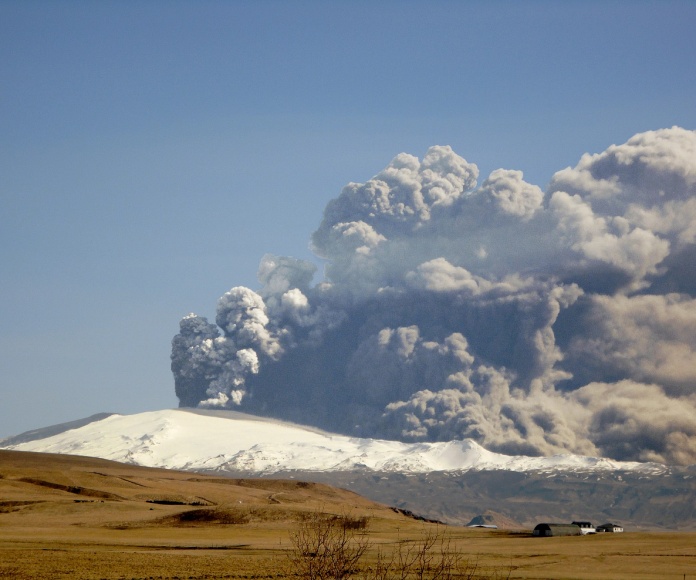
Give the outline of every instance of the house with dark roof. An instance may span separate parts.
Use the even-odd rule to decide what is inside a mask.
[[[573,521],[572,524],[579,526],[583,535],[590,534],[594,534],[596,531],[595,526],[591,522],[583,521]]]

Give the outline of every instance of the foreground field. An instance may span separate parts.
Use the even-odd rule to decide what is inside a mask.
[[[374,566],[378,548],[384,553],[405,546],[417,546],[425,535],[435,533],[448,538],[450,548],[467,559],[478,578],[653,578],[696,579],[696,533],[630,533],[561,538],[532,538],[530,533],[439,526],[420,522],[349,492],[318,484],[283,480],[236,480],[137,467],[88,458],[0,451],[0,578],[27,579],[150,579],[275,578],[292,577],[288,555],[293,548],[291,534],[308,515],[321,511],[369,522],[365,531],[370,545],[360,565],[365,569]]]

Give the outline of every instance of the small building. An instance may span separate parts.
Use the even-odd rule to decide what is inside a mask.
[[[551,523],[540,523],[534,528],[533,533],[534,536],[542,537],[559,536],[578,536],[582,535],[581,528],[575,524]]]
[[[624,528],[619,525],[610,523],[606,523],[596,527],[596,533],[617,533],[624,532]]]
[[[596,531],[595,526],[591,522],[583,521],[573,521],[572,524],[579,526],[583,535],[590,534],[594,534]]]

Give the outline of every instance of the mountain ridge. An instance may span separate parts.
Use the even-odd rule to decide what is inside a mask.
[[[231,411],[182,408],[146,412],[130,415],[106,414],[30,432],[0,442],[0,447],[8,449],[88,455],[146,466],[190,470],[249,472],[268,475],[281,471],[347,471],[360,470],[407,473],[499,469],[513,471],[576,470],[624,470],[656,473],[668,470],[669,466],[653,463],[622,462],[609,459],[565,454],[546,457],[510,456],[489,451],[470,439],[441,442],[404,442],[344,436],[297,424]]]

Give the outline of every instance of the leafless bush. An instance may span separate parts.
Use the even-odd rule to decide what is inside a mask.
[[[294,548],[289,556],[293,572],[301,578],[312,580],[341,580],[351,578],[369,545],[365,530],[368,522],[346,516],[330,516],[316,511],[301,521],[296,531],[291,533],[291,541]]]
[[[362,558],[372,545],[367,536],[368,518],[355,518],[348,515],[334,516],[317,512],[309,515],[301,521],[297,530],[291,533],[292,550],[289,555],[290,575],[311,580],[342,580],[358,576],[365,580],[501,580],[509,576],[510,572],[497,569],[483,574],[476,559],[472,559],[458,548],[444,528],[424,528],[422,536],[418,540],[398,541],[393,547],[377,546],[375,555],[367,565]]]
[[[213,523],[229,525],[236,525],[249,523],[250,519],[249,514],[240,510],[231,510],[202,508],[202,509],[189,510],[173,516],[174,520],[180,524],[198,524],[202,523],[207,524]]]
[[[388,552],[382,548],[378,550],[376,563],[367,570],[366,580],[404,580],[408,579],[429,580],[450,580],[454,578],[470,580],[478,578],[477,573],[478,566],[477,562],[473,562],[454,546],[450,537],[441,528],[425,530],[422,538],[414,542],[405,542],[399,541],[394,549]]]
[[[339,516],[331,516],[336,521],[337,525],[340,525],[344,527],[348,530],[366,530],[370,519],[366,516],[354,517],[348,514],[344,514]]]

